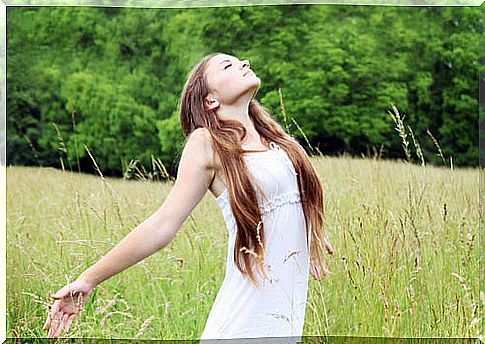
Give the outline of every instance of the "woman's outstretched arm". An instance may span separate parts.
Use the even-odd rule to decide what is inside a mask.
[[[203,129],[198,129],[191,134],[183,151],[180,162],[176,182],[161,207],[129,233],[123,240],[106,255],[83,273],[81,277],[92,285],[96,285],[165,247],[172,241],[184,221],[205,195],[212,180],[213,174],[210,145]]]
[[[209,134],[204,128],[198,128],[189,137],[182,153],[176,181],[168,196],[159,209],[136,227],[110,251],[97,262],[82,273],[76,281],[65,286],[52,296],[56,300],[44,325],[44,330],[49,329],[48,337],[58,337],[62,329],[67,332],[72,321],[72,317],[79,311],[79,303],[85,304],[89,295],[95,287],[107,279],[165,247],[172,241],[183,222],[205,195],[213,178],[215,171],[213,167],[212,151]]]

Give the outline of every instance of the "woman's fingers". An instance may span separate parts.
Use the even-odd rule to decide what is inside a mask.
[[[320,280],[320,276],[319,272],[318,267],[313,264],[313,262],[311,262],[310,265],[310,272],[312,276],[315,280]]]
[[[324,245],[326,249],[329,254],[333,254],[334,252],[334,250],[330,243],[328,241],[326,237],[324,237]]]
[[[332,273],[328,268],[326,264],[325,260],[322,260],[322,269],[320,269],[320,266],[315,264],[312,262],[310,262],[310,272],[313,277],[317,280],[320,280],[321,278],[321,274],[322,272],[324,276],[327,276],[331,274]]]
[[[315,280],[320,280],[321,276],[320,277],[319,267],[317,265],[313,265],[314,275]]]
[[[50,326],[49,329],[48,333],[47,338],[52,338],[54,333],[57,331],[58,323],[59,325],[59,320],[57,317],[57,315],[53,315],[55,316],[51,316]]]
[[[60,328],[61,324],[62,316],[61,312],[58,312],[53,318],[51,322],[52,324],[52,325],[49,331],[48,338],[55,338],[59,328]]]
[[[64,327],[67,320],[67,315],[68,314],[64,313],[61,318],[58,329],[57,330],[54,334],[54,337],[58,338],[60,336],[61,332]]]
[[[58,312],[60,304],[60,301],[55,301],[48,315],[48,317],[45,324],[44,325],[43,329],[45,330],[49,329],[49,334],[50,334],[53,327],[55,327],[55,321],[57,321],[55,318],[55,316]]]
[[[330,274],[331,274],[331,272],[328,268],[324,260],[322,263],[323,269],[323,273],[326,277],[327,276]]]
[[[50,311],[47,316],[47,318],[43,326],[42,330],[47,330],[50,325],[50,319],[51,321],[50,315]]]
[[[321,280],[321,274],[322,272],[324,276],[328,276],[332,273],[328,268],[324,259],[323,258],[321,266],[321,270],[319,265],[314,264],[312,260],[310,262],[310,272],[313,278],[317,280]],[[329,254],[333,254],[334,250],[332,246],[328,241],[328,240],[325,235],[323,238],[323,243],[325,247],[325,248]]]
[[[58,301],[55,301],[51,309],[50,313],[50,317],[51,321],[52,321],[57,313],[58,313],[61,301],[60,300],[56,300]]]
[[[44,330],[48,330],[47,338],[56,338],[60,336],[62,332],[67,333],[72,322],[74,315],[80,311],[77,306],[79,301],[81,304],[81,309],[86,300],[84,296],[88,296],[93,288],[82,281],[77,281],[67,285],[60,289],[54,294],[51,295],[55,300],[49,312],[46,320],[42,328]]]
[[[73,312],[71,315],[70,314],[67,320],[66,328],[65,329],[65,333],[67,333],[69,331],[70,327],[75,315]]]

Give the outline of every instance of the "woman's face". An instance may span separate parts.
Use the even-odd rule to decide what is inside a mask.
[[[215,99],[219,104],[224,104],[229,105],[237,102],[240,97],[246,95],[251,99],[259,88],[261,80],[250,70],[250,65],[248,60],[240,60],[232,55],[220,54],[211,58],[208,63],[206,70],[206,75],[210,90],[208,97],[209,101]]]

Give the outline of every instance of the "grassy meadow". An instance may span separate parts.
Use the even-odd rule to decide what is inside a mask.
[[[357,158],[319,156],[311,159],[324,185],[326,231],[336,253],[326,259],[332,274],[318,282],[310,278],[304,335],[388,336],[397,337],[476,337],[480,335],[480,311],[485,297],[479,294],[479,256],[478,233],[479,228],[478,169],[463,169],[416,165],[368,157]],[[105,254],[132,229],[161,205],[170,190],[171,184],[144,180],[124,180],[44,168],[9,166],[7,170],[7,337],[42,337],[46,334],[41,329],[51,303],[49,296]],[[212,195],[209,192],[185,223],[169,246],[99,286],[92,295],[79,320],[75,320],[67,337],[163,339],[195,339],[201,334],[209,311],[224,276],[227,236],[222,216]]]

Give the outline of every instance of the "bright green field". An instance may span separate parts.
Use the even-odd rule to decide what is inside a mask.
[[[332,275],[319,281],[310,280],[304,335],[326,335],[417,337],[476,337],[480,335],[480,309],[485,301],[479,294],[479,197],[479,169],[450,169],[409,165],[401,162],[341,157],[320,157],[312,159],[324,185],[327,235],[336,252],[327,259]],[[41,329],[50,303],[48,296],[73,279],[108,251],[131,230],[159,207],[169,192],[170,186],[155,182],[122,180],[65,172],[48,168],[7,167],[7,337],[45,337]],[[165,339],[191,339],[200,336],[213,301],[224,277],[227,236],[222,216],[212,195],[208,192],[168,247],[100,285],[91,297],[79,321],[75,321],[68,337]]]

